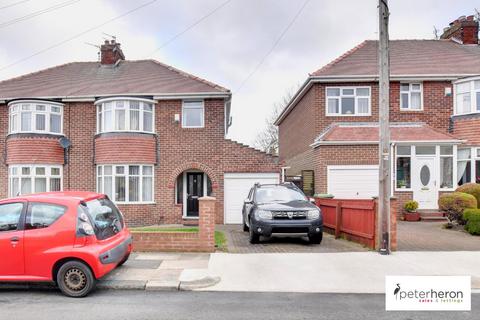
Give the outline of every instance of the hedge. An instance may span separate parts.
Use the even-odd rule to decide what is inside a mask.
[[[480,235],[480,214],[477,214],[470,216],[465,226],[465,230],[471,234],[474,235]]]
[[[480,184],[474,183],[468,183],[461,186],[456,189],[457,192],[461,192],[466,193],[472,195],[476,198],[478,208],[480,208]]]
[[[461,224],[463,224],[462,214],[465,209],[473,208],[473,209],[477,208],[477,201],[475,197],[469,194],[460,192],[456,192],[452,193],[446,194],[441,195],[438,202],[439,208],[447,213],[447,216],[450,221],[456,221]]]
[[[471,217],[478,216],[480,217],[480,209],[465,209],[463,213],[463,219],[466,221],[468,221]]]

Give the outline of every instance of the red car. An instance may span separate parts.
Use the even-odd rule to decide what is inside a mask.
[[[10,199],[0,200],[0,281],[21,282],[54,282],[65,295],[72,297],[84,297],[95,288],[96,281],[127,260],[132,250],[132,239],[119,210],[105,195],[88,192],[53,192],[22,196]]]

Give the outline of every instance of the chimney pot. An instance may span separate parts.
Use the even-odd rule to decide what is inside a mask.
[[[479,44],[478,32],[479,30],[479,22],[475,20],[473,15],[467,16],[463,15],[449,24],[449,27],[445,28],[443,33],[440,38],[443,39],[455,39],[457,42],[465,44]]]
[[[125,60],[125,57],[120,47],[120,43],[118,43],[114,40],[108,41],[107,39],[103,45],[102,44],[100,49],[101,53],[101,64],[104,65],[114,65],[120,60]]]

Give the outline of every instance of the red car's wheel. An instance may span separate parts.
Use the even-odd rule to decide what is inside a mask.
[[[83,297],[87,295],[95,288],[96,280],[92,272],[88,266],[83,263],[79,261],[68,261],[61,266],[57,273],[56,277],[58,286],[62,293],[70,297]]]

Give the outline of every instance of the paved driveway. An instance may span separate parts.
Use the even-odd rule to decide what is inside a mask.
[[[462,230],[457,230],[443,229],[444,222],[413,222],[399,221],[397,228],[398,244],[398,250],[401,251],[480,251],[480,236],[473,236]]]
[[[227,238],[228,252],[233,253],[306,253],[310,252],[314,253],[327,252],[349,252],[368,251],[368,249],[358,244],[341,239],[335,240],[331,234],[324,233],[323,242],[319,245],[309,244],[307,238],[299,238],[288,236],[273,237],[269,239],[261,238],[261,243],[253,245],[249,243],[248,236],[248,232],[242,232],[242,225],[217,225],[217,230],[224,232]]]

